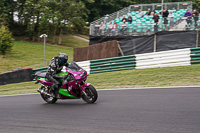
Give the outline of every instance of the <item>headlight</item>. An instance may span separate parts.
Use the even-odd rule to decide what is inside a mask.
[[[74,76],[70,74],[69,79],[69,81],[74,81],[75,80]]]
[[[86,75],[86,71],[82,72],[84,73],[79,74],[79,76],[84,77]]]

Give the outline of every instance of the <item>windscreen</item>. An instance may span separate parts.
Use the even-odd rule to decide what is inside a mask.
[[[67,68],[73,71],[77,72],[81,72],[83,69],[79,66],[77,66],[79,65],[74,62],[72,62],[72,64],[71,62]]]

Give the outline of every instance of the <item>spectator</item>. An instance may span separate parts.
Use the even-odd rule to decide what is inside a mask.
[[[192,14],[193,18],[194,16],[195,28],[197,28],[198,20],[199,14],[195,9]]]
[[[143,13],[141,9],[140,8],[138,15],[138,16],[142,18],[143,17]]]
[[[95,36],[98,36],[100,31],[99,30],[100,25],[98,21],[97,21],[95,25]]]
[[[189,25],[192,24],[192,16],[191,18],[192,14],[188,11],[190,10],[188,8],[186,12],[184,15],[184,17],[187,17],[186,21],[187,23],[187,28],[189,28]]]
[[[167,25],[168,23],[168,19],[167,18],[169,14],[168,9],[167,8],[162,11],[162,16],[164,19],[165,31],[169,30],[168,29]]]
[[[99,29],[100,29],[100,35],[103,35],[104,34],[105,26],[105,25],[102,21]]]
[[[113,25],[111,21],[110,20],[108,26],[107,30],[107,34],[110,35],[111,33],[111,32]]]
[[[174,25],[174,15],[172,11],[170,11],[170,15],[169,13],[168,17],[170,20],[170,28],[171,30]]]
[[[118,25],[115,20],[111,31],[111,32],[114,37],[116,33],[117,30],[118,32]],[[125,20],[124,19],[124,21],[125,21]]]
[[[156,12],[154,9],[152,13],[151,11],[151,15],[154,15]]]
[[[154,24],[155,22],[154,27],[154,33],[157,33],[158,31],[158,24],[160,19],[157,13],[155,13],[154,16],[151,21],[151,23],[154,18]]]
[[[124,19],[122,26],[121,24],[121,29],[120,30],[122,34],[123,35],[124,35],[124,31],[126,31],[128,26],[127,25],[126,21]]]
[[[149,8],[147,13],[145,14],[149,16],[150,14],[151,16],[151,9]]]
[[[130,14],[129,13],[128,22],[130,25],[132,22],[132,18]]]
[[[127,23],[127,18],[126,20],[125,15],[123,15],[123,17],[121,21],[123,22],[124,19]]]

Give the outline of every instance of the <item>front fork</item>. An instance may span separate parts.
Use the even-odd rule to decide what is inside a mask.
[[[85,84],[84,82],[82,85],[79,85],[81,92],[82,95],[85,95],[88,99],[88,97],[85,91],[85,87],[92,85],[89,83]]]

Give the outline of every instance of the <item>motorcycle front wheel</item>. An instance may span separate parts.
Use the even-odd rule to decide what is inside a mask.
[[[85,88],[85,93],[86,95],[83,94],[82,97],[83,100],[88,103],[93,103],[97,100],[98,96],[98,94],[95,88],[91,85],[86,87]]]

